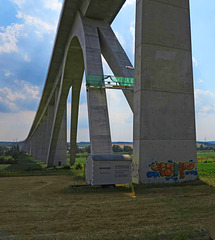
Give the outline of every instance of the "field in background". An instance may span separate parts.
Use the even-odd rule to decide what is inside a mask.
[[[214,161],[215,163],[215,152],[213,151],[198,151],[197,154],[198,161],[207,161],[211,160],[209,161]]]

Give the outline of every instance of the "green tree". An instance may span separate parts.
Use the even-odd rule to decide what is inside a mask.
[[[132,150],[133,150],[131,146],[128,146],[124,145],[123,151],[126,152],[132,152]]]
[[[204,147],[202,143],[200,146],[200,150],[204,150]]]
[[[4,149],[1,145],[0,148],[0,156],[4,156]]]
[[[118,145],[114,145],[112,146],[113,152],[122,152],[124,150]]]
[[[83,147],[83,152],[91,153],[91,149],[90,146],[91,145],[87,146],[84,148]]]

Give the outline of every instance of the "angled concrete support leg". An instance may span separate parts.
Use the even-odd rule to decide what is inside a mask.
[[[98,30],[99,28],[99,34],[101,46],[102,55],[103,55],[114,74],[115,76],[119,76],[131,78],[134,78],[134,70],[132,65],[124,50],[118,40],[113,31],[108,23],[104,23],[99,25]],[[133,111],[133,91],[131,90],[123,90],[123,92],[129,104],[132,111]]]
[[[108,110],[107,106],[106,93],[105,89],[95,88],[88,88],[87,91],[88,108],[89,124],[90,137],[91,147],[91,154],[112,154],[112,146],[109,121]],[[98,75],[102,76],[103,72],[101,56],[100,42],[97,27],[97,22],[90,20],[83,20],[85,36],[85,60],[86,66],[85,64],[86,75]]]

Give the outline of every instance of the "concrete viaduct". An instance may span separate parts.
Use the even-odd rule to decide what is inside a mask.
[[[190,28],[189,0],[137,0],[136,24],[135,61],[135,80],[133,88],[121,88],[134,114],[134,151],[132,176],[135,183],[160,183],[193,180],[197,178],[195,124],[191,45]],[[67,98],[70,88],[72,93],[71,112],[70,163],[74,165],[75,155],[80,91],[84,72],[87,78],[102,82],[104,78],[101,55],[105,58],[115,76],[129,79],[134,78],[134,71],[132,65],[110,26],[126,0],[65,0],[63,6],[47,77],[39,107],[29,133],[25,141],[19,143],[20,148],[28,152],[36,158],[46,161],[48,166],[65,164],[67,149],[66,123],[67,115],[66,107]],[[91,154],[112,154],[112,147],[105,86],[101,87],[87,87],[87,93]]]

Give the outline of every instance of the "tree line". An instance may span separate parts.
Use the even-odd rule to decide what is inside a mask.
[[[128,153],[132,153],[133,149],[131,146],[124,145],[121,149],[120,145],[114,145],[112,146],[113,152],[117,153],[124,152]],[[76,153],[91,153],[91,151],[90,146],[82,147],[78,147],[80,146],[76,145]]]

